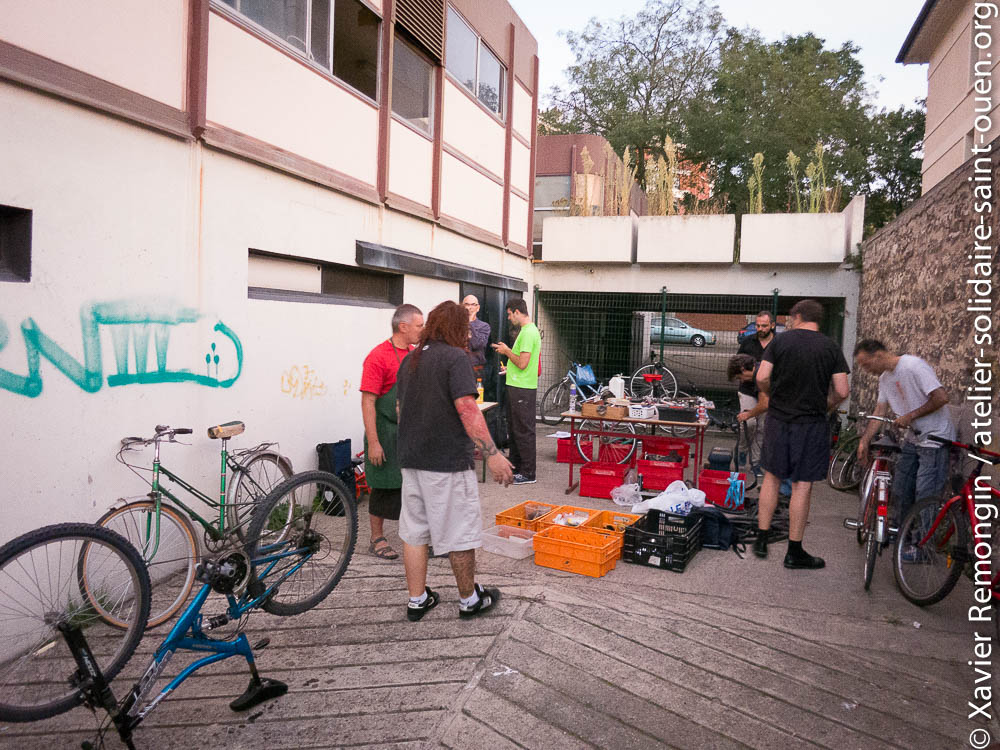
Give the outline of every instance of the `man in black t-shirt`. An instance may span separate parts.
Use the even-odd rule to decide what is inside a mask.
[[[792,307],[789,317],[790,329],[774,340],[766,349],[757,374],[757,383],[761,391],[770,397],[761,458],[765,474],[759,500],[758,535],[752,550],[759,558],[767,557],[767,535],[778,500],[778,490],[781,479],[792,480],[792,492],[789,508],[789,543],[783,566],[795,569],[816,569],[825,566],[824,559],[807,554],[801,546],[809,511],[812,483],[825,478],[829,461],[830,438],[828,414],[849,395],[847,362],[840,347],[818,331],[823,307],[815,300],[802,300]]]
[[[762,310],[756,315],[755,322],[756,331],[754,335],[746,338],[739,346],[738,353],[750,355],[758,362],[762,361],[764,350],[775,339],[774,321],[772,313],[766,310]]]
[[[513,480],[512,466],[495,446],[476,402],[477,382],[465,347],[469,333],[469,316],[460,304],[449,301],[436,306],[428,316],[417,348],[405,358],[398,372],[398,453],[402,476],[402,506],[398,533],[404,544],[404,565],[410,598],[407,607],[408,620],[417,621],[438,603],[439,595],[426,586],[428,545],[432,544],[437,554],[448,553],[460,596],[459,615],[465,619],[489,611],[500,598],[500,590],[475,583],[475,549],[482,545],[482,520],[477,481],[473,469],[473,449],[478,446],[495,480],[508,486]]]

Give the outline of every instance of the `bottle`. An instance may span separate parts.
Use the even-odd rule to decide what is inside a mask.
[[[569,407],[569,411],[574,412],[577,410],[577,389],[575,383],[571,383],[570,386]]]
[[[482,383],[482,379],[477,379],[477,403],[484,403],[484,388]]]
[[[707,410],[704,403],[699,403],[697,410],[698,421],[703,424],[707,424]]]

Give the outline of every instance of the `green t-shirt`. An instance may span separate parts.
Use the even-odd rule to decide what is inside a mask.
[[[515,355],[530,351],[531,355],[527,367],[523,369],[517,367],[513,360],[508,360],[506,379],[506,385],[526,389],[537,389],[538,379],[538,367],[541,343],[541,339],[537,326],[533,323],[529,323],[521,328],[511,352]]]

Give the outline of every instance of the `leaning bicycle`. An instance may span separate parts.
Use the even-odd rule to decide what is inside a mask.
[[[543,423],[550,426],[559,425],[564,419],[563,414],[569,410],[571,390],[572,385],[576,387],[577,396],[580,401],[600,395],[608,390],[606,385],[598,382],[590,365],[583,365],[572,361],[564,378],[550,386],[545,392],[539,405],[540,415]]]
[[[103,746],[104,735],[113,728],[128,748],[134,748],[133,735],[140,723],[161,701],[201,667],[238,655],[246,660],[251,676],[247,689],[229,705],[240,712],[287,691],[286,684],[259,676],[253,652],[267,646],[267,638],[252,648],[243,629],[248,615],[258,608],[279,616],[296,615],[315,606],[328,596],[347,570],[357,539],[357,511],[353,496],[336,476],[318,471],[291,476],[255,507],[241,547],[207,557],[196,569],[201,588],[158,647],[138,681],[119,701],[108,683],[127,664],[139,643],[149,615],[152,592],[146,565],[140,553],[118,533],[93,524],[60,524],[32,531],[0,547],[0,617],[5,635],[0,647],[0,722],[30,722],[55,716],[82,704],[108,713],[97,734],[97,746]],[[154,696],[154,689],[177,650],[191,650],[205,655],[182,669]],[[225,610],[211,616],[202,611],[213,592],[225,599]],[[123,627],[111,626],[105,613],[112,612]],[[99,597],[104,613],[95,608],[94,597]],[[225,628],[226,638],[214,635]]]
[[[214,498],[198,489],[161,463],[161,444],[175,443],[177,436],[191,435],[192,429],[158,425],[150,438],[128,437],[122,439],[117,460],[150,484],[150,492],[143,498],[129,500],[113,507],[98,519],[97,524],[119,533],[140,551],[148,566],[153,593],[148,627],[155,627],[170,619],[185,605],[195,582],[195,570],[201,555],[195,523],[199,526],[205,546],[210,553],[242,546],[254,507],[278,484],[293,475],[289,461],[273,449],[273,444],[263,444],[249,450],[228,452],[228,440],[245,431],[245,425],[238,421],[210,427],[208,437],[221,440],[221,470],[218,496]],[[216,513],[214,518],[203,517],[166,486],[165,481],[171,482],[191,497],[205,504]],[[153,451],[150,479],[140,473],[144,468],[127,457],[128,452],[152,445]],[[112,624],[123,628],[125,623],[103,608],[99,597],[94,597],[93,606]],[[232,474],[227,484],[227,470]]]

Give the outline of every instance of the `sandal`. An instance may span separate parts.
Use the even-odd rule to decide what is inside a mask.
[[[394,560],[399,557],[398,553],[391,547],[383,535],[372,540],[369,546],[368,552],[373,555],[382,559],[390,560]],[[385,545],[381,547],[375,547],[380,542],[385,542]]]

